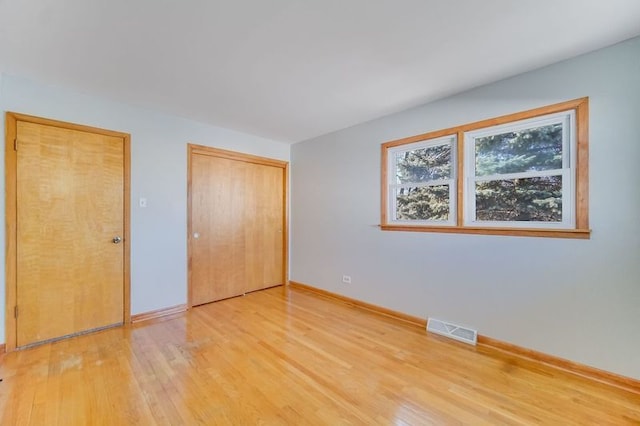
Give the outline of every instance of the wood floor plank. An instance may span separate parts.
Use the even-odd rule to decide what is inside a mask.
[[[198,307],[179,315],[102,331],[7,354],[0,360],[0,424],[5,425],[198,425],[266,424],[271,425],[410,425],[471,424],[475,425],[584,424],[611,425],[640,424],[640,395],[485,347],[473,347],[426,333],[423,329],[338,302],[321,298],[300,289],[283,296],[280,287]]]

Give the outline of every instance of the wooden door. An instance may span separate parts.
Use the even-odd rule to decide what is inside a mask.
[[[279,161],[204,147],[189,145],[189,152],[189,215],[190,219],[189,240],[189,302],[191,306],[207,303],[278,285],[284,284],[286,264],[286,197],[287,163]]]
[[[128,211],[127,192],[128,166],[128,135],[43,120],[18,119],[15,123],[15,267],[16,343],[18,347],[104,327],[122,324],[128,314],[125,286],[128,251],[126,218]]]

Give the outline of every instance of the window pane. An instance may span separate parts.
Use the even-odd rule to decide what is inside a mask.
[[[397,174],[396,183],[400,184],[405,183],[417,183],[449,178],[451,174],[451,154],[452,150],[450,144],[434,146],[396,153],[395,158]]]
[[[476,182],[476,221],[524,221],[547,222],[562,222],[562,176],[547,176],[532,178]]]
[[[438,186],[419,187],[407,188],[398,188],[396,191],[396,220],[449,220],[449,185],[440,185]]]
[[[475,138],[476,166],[476,176],[484,176],[497,174],[516,173],[531,171],[554,170],[562,168],[562,123],[550,125],[484,137]]]

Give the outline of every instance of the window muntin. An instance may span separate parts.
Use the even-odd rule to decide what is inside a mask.
[[[415,225],[454,225],[456,219],[455,198],[456,188],[456,136],[447,136],[401,146],[390,150],[388,157],[389,180],[388,185],[389,207],[388,216],[391,222]]]
[[[468,226],[570,228],[576,226],[573,213],[575,171],[572,165],[576,163],[572,155],[575,151],[575,115],[573,110],[464,133],[467,180],[464,187],[464,203],[467,207],[463,223]]]

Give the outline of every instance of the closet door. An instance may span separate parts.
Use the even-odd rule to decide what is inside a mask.
[[[253,291],[284,284],[286,235],[285,198],[287,163],[274,160],[204,147],[189,145],[189,267],[189,299],[190,307],[244,294]]]

